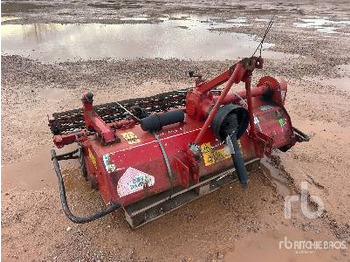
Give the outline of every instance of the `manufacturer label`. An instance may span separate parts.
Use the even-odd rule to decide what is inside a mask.
[[[152,187],[155,183],[155,177],[153,176],[131,167],[129,167],[119,180],[117,186],[117,190],[119,197],[123,197],[142,190],[147,187]]]

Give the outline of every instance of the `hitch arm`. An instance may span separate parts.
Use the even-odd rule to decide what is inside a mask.
[[[258,57],[247,58],[243,59],[234,65],[234,69],[233,73],[229,77],[227,83],[224,89],[215,103],[209,115],[196,138],[194,143],[198,145],[200,144],[205,134],[213,119],[227,95],[233,84],[237,84],[242,81],[246,82],[246,86],[249,85],[249,92],[250,90],[250,76],[252,72],[253,72],[255,68],[261,68],[263,61],[261,57],[257,58]],[[228,75],[229,69],[223,73],[223,74],[219,76],[219,80],[214,79],[208,82],[212,85],[201,87],[197,87],[201,93],[204,89],[204,91],[208,91],[214,88],[215,86],[225,82]],[[223,79],[220,82],[220,77]],[[250,93],[246,95],[251,95]]]
[[[219,109],[222,102],[231,88],[234,83],[239,83],[241,80],[245,72],[244,67],[239,63],[238,63],[235,68],[234,72],[230,77],[227,83],[225,88],[216,102],[212,110],[201,129],[199,134],[198,134],[194,143],[198,145],[200,144],[205,133],[213,119]]]

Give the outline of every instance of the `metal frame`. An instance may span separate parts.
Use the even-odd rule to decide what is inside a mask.
[[[229,169],[223,172],[211,174],[201,178],[199,182],[191,185],[187,189],[180,186],[150,197],[125,207],[124,206],[126,220],[132,228],[138,228],[167,214],[191,202],[215,191],[231,183],[238,181],[238,179],[235,174],[235,168]],[[260,159],[256,158],[246,162],[245,165],[250,169],[255,163],[260,163]]]

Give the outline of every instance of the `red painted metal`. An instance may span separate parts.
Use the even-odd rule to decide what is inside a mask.
[[[110,143],[116,141],[120,141],[120,140],[113,131],[98,115],[94,110],[92,105],[93,101],[93,95],[90,93],[86,93],[88,94],[85,94],[82,100],[83,104],[83,109],[85,122],[87,129],[91,129],[96,131],[101,138],[102,139],[102,143]]]
[[[217,112],[222,103],[223,99],[224,99],[234,83],[238,83],[240,82],[242,78],[244,73],[244,69],[242,65],[238,63],[235,68],[233,73],[228,80],[227,84],[226,86],[217,100],[207,119],[205,121],[203,127],[202,127],[200,132],[196,138],[194,143],[198,145],[199,144],[200,144],[202,140],[204,135]],[[211,89],[205,87],[205,92],[207,92]],[[201,89],[201,87],[198,88]]]
[[[99,190],[106,203],[114,202],[126,206],[178,186],[187,187],[199,181],[202,176],[227,170],[233,166],[231,157],[225,144],[219,141],[210,130],[210,125],[220,106],[231,103],[239,104],[248,110],[250,126],[242,136],[239,141],[244,160],[247,161],[270,154],[273,149],[293,146],[298,141],[294,133],[290,117],[284,107],[287,87],[285,80],[278,80],[269,76],[261,78],[256,87],[251,88],[250,83],[252,73],[256,68],[261,69],[264,61],[260,58],[252,57],[240,61],[212,80],[204,81],[199,76],[196,80],[196,86],[188,91],[186,98],[186,105],[183,109],[185,113],[185,123],[178,123],[163,127],[157,134],[162,145],[155,138],[154,134],[143,131],[135,119],[127,119],[108,124],[103,121],[93,109],[91,95],[85,95],[83,99],[83,107],[86,129],[78,133],[54,136],[54,142],[57,146],[61,147],[74,141],[80,143],[84,150],[84,156],[89,179],[98,185]],[[245,89],[235,93],[229,94],[231,87],[240,82],[245,82]],[[224,89],[218,94],[212,90],[227,81]],[[165,157],[170,164],[171,174],[169,175]],[[161,145],[165,149],[166,156],[162,153]],[[96,134],[91,134],[88,130],[93,130]],[[244,100],[243,106],[240,99]]]

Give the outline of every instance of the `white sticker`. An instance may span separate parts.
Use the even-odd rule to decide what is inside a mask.
[[[123,197],[142,190],[146,187],[150,187],[154,185],[155,184],[155,180],[154,176],[145,173],[141,171],[131,167],[129,167],[122,176],[119,180],[117,186],[117,190],[119,197]]]
[[[260,122],[258,117],[254,116],[254,124],[258,124]]]
[[[284,101],[286,93],[286,91],[281,91],[281,97],[282,103]]]

